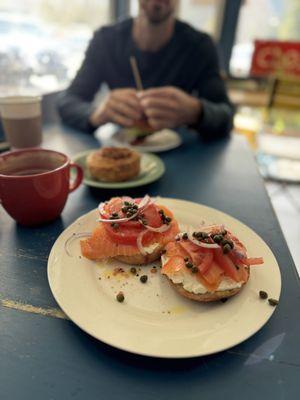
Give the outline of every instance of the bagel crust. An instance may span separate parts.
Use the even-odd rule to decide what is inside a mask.
[[[135,151],[128,148],[121,148],[105,147],[90,153],[87,158],[86,163],[91,176],[97,180],[105,182],[120,182],[127,181],[137,176],[140,172],[140,154]]]
[[[184,289],[182,284],[176,284],[172,282],[170,278],[166,277],[173,288],[181,295],[191,300],[197,301],[200,302],[210,302],[217,301],[222,299],[226,299],[235,295],[241,291],[241,290],[249,280],[250,273],[250,269],[248,267],[247,269],[248,275],[247,279],[248,280],[243,283],[241,287],[229,290],[225,290],[212,292],[208,292],[203,294],[196,294],[188,291]]]
[[[117,256],[113,258],[115,259],[126,264],[141,265],[146,265],[159,259],[161,255],[162,249],[163,251],[163,246],[159,246],[151,253],[146,255],[138,254],[130,256]]]

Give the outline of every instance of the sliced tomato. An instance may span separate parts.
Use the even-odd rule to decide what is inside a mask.
[[[129,226],[126,224],[120,224],[118,228],[116,229],[112,227],[110,223],[105,223],[103,224],[105,228],[107,233],[113,242],[121,244],[134,245],[138,244],[137,243],[137,237],[145,228],[144,229],[140,223],[138,226]],[[148,231],[144,236],[144,240],[146,240],[145,236],[148,235]],[[151,232],[149,232],[150,236]]]
[[[222,249],[215,249],[213,250],[214,254],[214,259],[218,264],[221,269],[225,272],[225,274],[237,282],[239,281],[239,275],[236,268],[234,263],[233,262],[227,255],[223,254]]]
[[[155,228],[159,227],[162,225],[162,221],[161,217],[159,213],[159,207],[153,204],[151,204],[142,212],[143,216],[143,220],[144,218],[146,220],[148,225]]]
[[[169,258],[169,259],[163,266],[161,270],[162,273],[165,274],[169,275],[168,274],[180,271],[181,269],[185,267],[185,265],[184,258],[180,256],[173,256]]]
[[[108,219],[112,213],[120,213],[121,210],[124,204],[124,200],[120,197],[117,197],[113,198],[108,202],[105,203],[103,209],[105,213],[104,217],[106,218],[106,215]]]
[[[163,210],[166,216],[173,218],[173,214],[167,207],[160,205],[156,205],[157,209],[159,210]]]
[[[251,265],[259,265],[264,263],[264,261],[262,257],[258,257],[256,258],[242,258],[241,261],[243,264],[250,266]]]
[[[112,241],[119,244],[136,245],[138,235],[146,228],[138,221],[130,220],[122,223],[115,222],[119,225],[118,228],[113,228],[110,223],[105,223],[105,228]],[[161,216],[158,210],[163,209],[166,215],[172,214],[165,208],[161,206],[153,204],[150,204],[142,213],[143,215],[143,219],[146,220],[148,225],[155,228],[160,227],[162,224]],[[104,209],[105,215],[109,218],[112,213],[118,213],[120,217],[124,217],[122,210],[125,201],[134,202],[138,205],[142,199],[133,199],[126,197],[117,197],[112,199],[104,205]],[[146,245],[151,242],[152,239],[157,239],[158,234],[148,231],[143,238],[143,244]]]

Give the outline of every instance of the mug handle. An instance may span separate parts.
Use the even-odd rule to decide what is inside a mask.
[[[70,182],[69,187],[69,193],[74,191],[74,190],[78,188],[78,187],[81,183],[83,179],[83,169],[77,164],[73,162],[70,162],[70,169],[76,169],[76,176],[74,180]]]

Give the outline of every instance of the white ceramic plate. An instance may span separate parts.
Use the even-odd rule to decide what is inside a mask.
[[[268,246],[256,233],[233,217],[211,208],[187,201],[163,198],[158,202],[172,209],[183,230],[188,225],[196,225],[204,220],[208,223],[223,223],[245,243],[250,257],[260,256],[264,257],[265,265],[252,268],[249,282],[238,295],[224,303],[208,304],[200,304],[181,297],[170,287],[168,281],[159,273],[151,273],[151,266],[142,268],[137,274],[148,274],[148,283],[142,284],[137,276],[130,274],[130,266],[117,262],[92,262],[80,256],[79,240],[73,240],[68,248],[72,256],[66,254],[64,247],[66,241],[73,233],[91,231],[96,225],[97,211],[94,210],[78,219],[59,236],[50,253],[48,264],[48,278],[53,295],[65,313],[82,329],[94,337],[117,348],[138,354],[157,357],[174,358],[193,357],[211,354],[227,349],[240,343],[254,334],[268,321],[275,309],[266,301],[259,298],[258,291],[265,290],[271,298],[279,299],[281,287],[281,278],[279,268],[275,258]],[[116,295],[121,289],[126,297],[124,303],[117,303]],[[115,267],[123,267],[125,274],[112,275]]]
[[[96,133],[96,136],[103,146],[113,146],[120,147],[124,146],[133,148],[138,151],[143,152],[151,152],[156,153],[170,150],[176,148],[181,145],[182,141],[181,137],[178,133],[174,131],[169,129],[165,129],[154,133],[145,138],[141,144],[137,145],[131,145],[126,129],[121,129],[112,124],[107,124],[109,125],[99,128]]]

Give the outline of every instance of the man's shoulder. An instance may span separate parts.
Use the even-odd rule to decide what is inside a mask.
[[[113,24],[105,25],[97,29],[94,33],[94,37],[97,39],[105,38],[106,40],[112,38],[125,35],[129,33],[130,33],[132,25],[132,18],[128,18]]]
[[[214,46],[213,40],[211,36],[205,32],[196,29],[189,24],[185,22],[180,20],[176,20],[176,29],[179,35],[184,39],[186,43],[190,43],[192,45],[196,47],[200,46],[201,47],[209,47]]]

